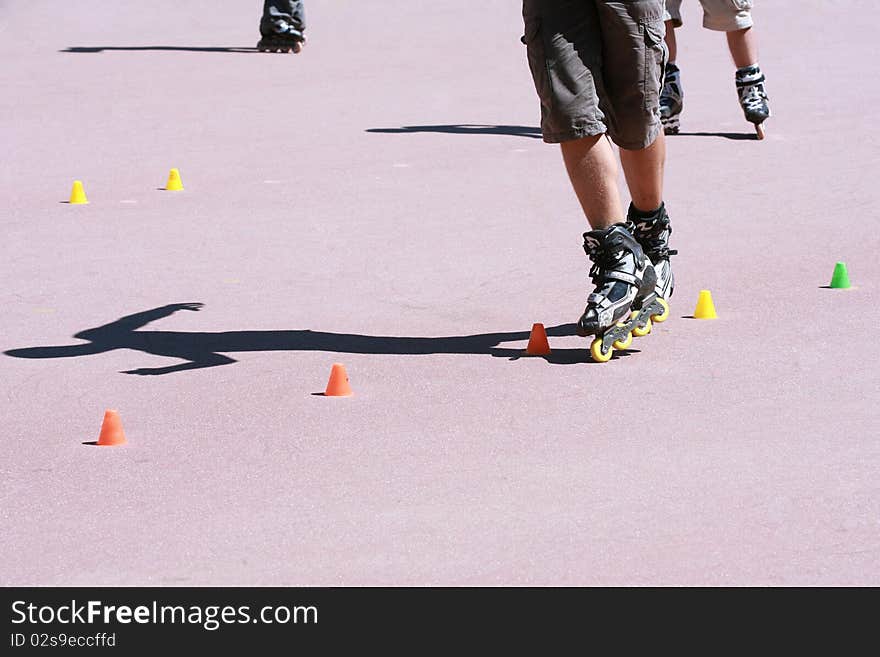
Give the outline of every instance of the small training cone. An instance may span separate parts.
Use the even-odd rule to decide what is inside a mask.
[[[70,204],[87,204],[88,202],[83,186],[82,181],[76,180],[73,185],[69,201]]]
[[[545,329],[542,323],[535,323],[532,327],[526,351],[526,355],[549,355],[551,351]]]
[[[834,269],[830,285],[831,288],[846,289],[851,287],[851,286],[846,265],[844,262],[837,262]]]
[[[348,377],[344,365],[336,363],[332,365],[331,374],[325,392],[325,396],[351,396],[353,392],[350,386]]]
[[[700,292],[695,310],[693,314],[694,318],[699,319],[716,319],[717,316],[710,290],[701,290]]]
[[[184,188],[180,176],[178,168],[172,168],[169,173],[167,184],[165,189],[168,191],[182,191]]]
[[[105,414],[97,444],[100,446],[113,446],[122,445],[127,443],[120,417],[117,411],[112,409],[107,409]]]

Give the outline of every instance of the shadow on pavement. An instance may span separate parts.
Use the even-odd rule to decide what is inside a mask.
[[[128,349],[185,361],[170,366],[127,370],[122,373],[141,375],[158,375],[230,364],[237,361],[224,354],[230,352],[275,351],[318,351],[367,354],[406,355],[449,354],[483,354],[516,360],[524,356],[524,349],[498,348],[499,343],[511,341],[526,341],[530,331],[501,332],[462,336],[436,337],[408,337],[374,336],[302,330],[204,332],[144,331],[137,330],[154,321],[167,317],[180,310],[199,311],[202,303],[179,303],[164,306],[120,318],[108,324],[78,332],[73,337],[87,341],[80,344],[22,348],[5,351],[5,355],[18,358],[41,359],[77,357],[103,353],[117,349]],[[528,358],[542,358],[552,364],[568,364],[591,363],[585,343],[585,349],[558,349],[548,356],[528,356]],[[548,336],[574,336],[575,324],[564,324],[546,328]],[[626,351],[615,351],[615,357],[628,355]]]
[[[58,52],[71,53],[98,53],[106,51],[178,51],[201,52],[247,53],[255,53],[259,52],[255,47],[251,48],[245,47],[205,47],[183,46],[111,46],[69,47]]]
[[[740,133],[718,132],[680,132],[675,135],[670,135],[670,137],[683,136],[690,136],[713,137],[723,138],[733,140],[757,140],[757,136],[756,133]]]
[[[454,124],[456,125],[439,125],[405,126],[394,128],[370,128],[365,132],[374,133],[390,133],[394,134],[431,132],[436,133],[461,134],[477,134],[519,136],[542,139],[540,128],[524,126],[502,125]]]
[[[522,349],[502,349],[496,348],[491,350],[491,354],[496,357],[505,356],[513,361],[522,358],[540,358],[552,364],[562,365],[583,364],[595,364],[589,354],[588,348],[590,343],[585,340],[585,347],[580,349],[564,349],[554,348],[551,354],[546,356],[534,356],[526,355]],[[615,349],[612,356],[612,360],[628,356],[633,353],[639,353],[638,349],[629,349],[623,350]],[[548,335],[550,335],[550,329],[547,329]],[[572,335],[575,334],[572,328]]]

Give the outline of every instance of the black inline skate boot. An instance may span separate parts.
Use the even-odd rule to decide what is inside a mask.
[[[660,115],[665,134],[670,135],[678,134],[680,127],[680,115],[683,109],[683,91],[680,80],[680,70],[675,64],[667,63],[665,70],[663,84],[660,97]]]
[[[627,222],[632,225],[632,231],[636,239],[654,266],[657,278],[656,290],[657,296],[664,300],[668,300],[672,295],[674,287],[674,278],[669,259],[671,255],[676,255],[677,251],[669,249],[669,241],[672,231],[670,219],[666,211],[664,202],[658,209],[651,212],[642,212],[631,203],[628,210]]]
[[[593,264],[589,273],[595,288],[588,298],[587,305],[577,324],[577,331],[580,336],[596,335],[589,349],[594,360],[604,362],[611,358],[614,348],[625,349],[631,344],[634,329],[638,328],[638,316],[644,300],[648,297],[655,297],[656,276],[653,265],[624,223],[618,223],[607,228],[584,233],[584,249]]]
[[[656,284],[652,294],[645,298],[640,309],[635,314],[635,324],[632,335],[643,336],[651,332],[654,322],[661,323],[669,317],[668,299],[672,295],[674,287],[674,278],[669,259],[670,255],[675,255],[677,251],[669,249],[669,239],[672,231],[669,218],[664,203],[659,208],[651,212],[642,212],[630,203],[627,220],[636,239],[655,268]]]
[[[764,139],[765,133],[763,124],[765,120],[771,116],[769,104],[769,99],[764,86],[765,78],[758,65],[754,65],[738,69],[735,76],[736,86],[740,104],[743,110],[746,120],[754,124],[758,139]]]
[[[306,40],[304,33],[305,27],[304,9],[302,0],[264,0],[263,15],[260,24],[261,38],[257,45],[257,49],[262,52],[300,53]]]

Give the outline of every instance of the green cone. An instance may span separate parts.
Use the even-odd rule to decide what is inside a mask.
[[[837,262],[835,266],[830,285],[831,288],[836,288],[845,289],[851,287],[846,266],[844,262]]]

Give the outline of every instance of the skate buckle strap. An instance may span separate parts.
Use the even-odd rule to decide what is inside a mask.
[[[615,280],[623,282],[633,286],[638,286],[640,281],[633,275],[628,273],[614,270],[604,272],[602,277],[603,281]]]
[[[588,296],[587,303],[587,308],[592,307],[600,317],[610,309],[613,303],[605,296],[599,293],[593,292]]]
[[[634,231],[637,235],[646,255],[653,260],[660,259],[667,259],[673,255],[677,255],[679,251],[667,248],[668,238],[672,234],[671,221],[665,212],[658,216],[647,219],[641,219],[634,222]],[[669,234],[664,236],[663,234],[668,228]]]
[[[596,305],[602,307],[606,307],[610,305],[610,301],[604,295],[594,292],[589,294],[587,301],[589,305]]]
[[[608,275],[610,272],[606,270],[600,259],[591,267],[589,274],[594,285],[607,280],[609,278],[613,278]]]
[[[667,247],[658,247],[660,248],[646,250],[646,254],[647,254],[652,258],[664,259],[668,260],[670,256],[678,255],[678,251],[674,249],[670,249]]]
[[[743,77],[737,76],[736,81],[736,86],[740,88],[761,84],[762,84],[767,80],[762,72],[758,76],[752,77]]]
[[[628,225],[632,226],[631,231],[634,232],[638,231],[641,235],[652,234],[660,234],[670,226],[671,222],[669,215],[665,211],[665,203],[653,215],[645,217],[636,217],[632,215],[633,211],[631,207]]]

